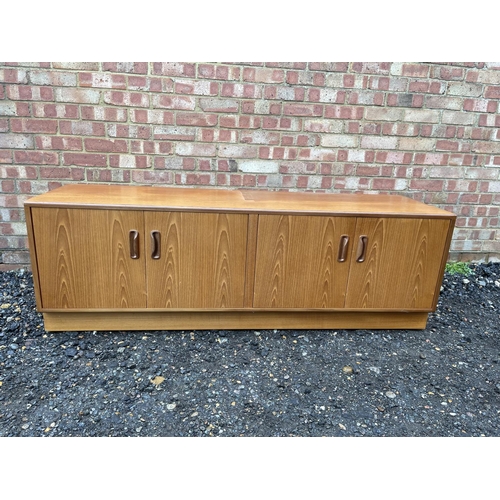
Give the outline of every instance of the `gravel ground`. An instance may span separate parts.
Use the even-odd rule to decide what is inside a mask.
[[[473,275],[445,275],[437,311],[430,316],[426,330],[248,331],[77,332],[45,333],[41,314],[36,313],[31,272],[23,271],[0,272],[0,436],[430,436],[500,436],[500,263],[472,265]]]

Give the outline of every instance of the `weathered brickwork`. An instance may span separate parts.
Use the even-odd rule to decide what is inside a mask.
[[[400,63],[375,62],[201,63],[173,62],[0,63],[0,269],[29,265],[23,200],[66,183],[109,183],[201,186],[206,187],[333,192],[378,192],[400,194],[445,208],[459,215],[451,249],[453,259],[496,259],[500,257],[500,63]]]

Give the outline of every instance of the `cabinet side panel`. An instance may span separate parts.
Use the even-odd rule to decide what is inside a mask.
[[[338,262],[339,248],[343,236],[353,235],[355,226],[355,218],[341,217],[268,215],[259,215],[254,298],[254,308],[339,308],[344,307],[345,296],[349,267],[351,248],[350,241],[345,249],[347,259],[343,262]]]
[[[446,265],[449,255],[449,251],[453,235],[453,232],[456,220],[456,217],[452,217],[449,221],[448,231],[442,257],[441,266],[435,286],[435,290],[434,299],[432,306],[432,311],[436,311],[438,301],[439,299],[440,291],[444,275]]]
[[[148,248],[147,264],[148,308],[238,308],[244,306],[245,282],[245,267],[247,247],[247,228],[248,218],[247,214],[162,212],[146,212],[145,217],[147,232],[157,231],[160,235],[161,254],[158,259],[152,259]]]
[[[95,308],[129,308],[146,307],[144,258],[131,259],[129,231],[134,230],[139,234],[139,256],[144,254],[142,212],[130,211],[50,208],[32,208],[32,212],[42,303],[44,308],[82,309]]]
[[[35,297],[36,301],[37,310],[41,311],[42,307],[40,287],[39,280],[37,260],[36,251],[36,244],[34,236],[33,225],[31,214],[31,208],[26,206],[25,207],[25,211],[26,223],[28,236],[28,240],[30,255],[30,259],[34,284]]]
[[[445,219],[358,218],[355,241],[360,251],[356,250],[352,256],[346,303],[347,308],[417,309],[430,310],[433,303],[449,226],[449,221]],[[358,261],[363,244],[360,238],[366,238],[366,249],[363,262]]]

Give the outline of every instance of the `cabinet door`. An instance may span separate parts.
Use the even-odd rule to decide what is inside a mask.
[[[342,308],[344,304],[349,268],[349,264],[356,219],[347,217],[272,215],[259,215],[257,243],[254,297],[254,308]]]
[[[148,244],[147,271],[148,308],[243,308],[244,294],[248,215],[240,214],[208,213],[160,212],[145,212],[146,231],[150,240]]]
[[[48,309],[139,308],[146,307],[145,270],[143,226],[143,212],[136,211],[49,208],[31,208],[41,295],[42,307]],[[136,250],[139,258],[131,259],[131,231],[137,231]]]
[[[350,271],[345,308],[399,309],[431,309],[435,294],[450,222],[442,219],[362,218],[358,218]],[[364,255],[358,258],[364,250]]]

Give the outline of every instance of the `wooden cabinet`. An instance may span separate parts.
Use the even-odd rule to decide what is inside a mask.
[[[60,309],[139,308],[146,307],[146,281],[144,259],[131,259],[129,249],[129,235],[131,231],[140,231],[143,226],[143,213],[138,211],[102,210],[67,208],[43,208],[33,207],[32,212],[33,231],[36,247],[40,300],[44,309]],[[138,254],[144,254],[144,241],[139,240]]]
[[[345,250],[346,259],[339,261],[338,255],[341,239],[354,234],[356,222],[356,218],[315,216],[263,215],[259,216],[258,229],[254,297],[253,306],[259,308],[344,308],[350,264],[350,260],[347,256],[348,246]]]
[[[430,311],[435,310],[455,220],[455,214],[400,196],[294,193],[260,191],[94,185],[68,185],[28,200],[25,207],[38,310],[43,311],[46,330],[114,330],[300,328],[424,328]]]
[[[151,238],[151,255],[146,255],[147,297],[147,307],[151,308],[222,309],[243,307],[246,257],[247,243],[247,222],[248,216],[240,214],[184,212],[145,212],[145,234]],[[155,256],[155,247],[158,252]]]
[[[354,235],[345,307],[355,309],[380,309],[431,310],[438,293],[435,284],[442,281],[441,273],[442,257],[445,252],[446,240],[445,236],[449,228],[449,221],[440,219],[380,218],[363,218],[357,218],[356,231]]]

